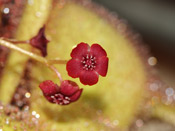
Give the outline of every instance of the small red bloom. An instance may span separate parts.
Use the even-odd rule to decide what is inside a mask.
[[[82,42],[82,43],[79,44],[72,50],[71,55],[72,59],[67,62],[67,66],[66,68],[68,72],[68,75],[74,78],[75,78],[79,77],[82,84],[83,83],[85,85],[93,85],[97,83],[99,75],[104,76],[106,76],[108,67],[108,59],[106,51],[98,44],[93,44],[91,47],[87,44]]]
[[[30,44],[34,47],[40,50],[43,56],[45,57],[47,54],[47,42],[48,44],[49,40],[47,40],[44,33],[45,29],[45,26],[43,26],[39,31],[37,35],[30,39]]]
[[[45,80],[47,81],[42,82],[39,86],[43,93],[45,97],[48,101],[52,103],[56,103],[60,105],[66,105],[70,104],[70,103],[78,100],[81,95],[81,94],[83,90],[84,89],[79,89],[78,85],[74,82],[67,80],[66,80],[62,82],[60,87],[56,84],[49,80]]]

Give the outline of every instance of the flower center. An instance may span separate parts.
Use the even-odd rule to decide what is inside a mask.
[[[82,59],[81,63],[82,63],[84,71],[85,70],[94,70],[96,66],[96,57],[90,54],[88,54],[82,57]]]
[[[70,103],[70,98],[59,93],[57,94],[55,94],[50,97],[53,99],[53,102],[61,105],[66,105]]]

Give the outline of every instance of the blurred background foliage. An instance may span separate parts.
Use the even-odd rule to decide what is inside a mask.
[[[143,40],[149,47],[151,51],[151,54],[155,56],[158,60],[157,67],[159,70],[159,74],[162,78],[163,79],[170,84],[170,85],[175,86],[175,80],[174,82],[175,74],[175,1],[173,0],[94,0],[94,1],[103,5],[115,13],[119,15],[120,18],[126,19],[129,24],[136,32],[140,33],[141,36]]]

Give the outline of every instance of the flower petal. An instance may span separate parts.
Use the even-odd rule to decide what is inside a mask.
[[[30,44],[34,47],[40,50],[42,54],[43,57],[44,55],[44,58],[47,54],[47,42],[48,44],[49,40],[47,40],[44,33],[45,29],[45,26],[44,26],[39,30],[38,34],[30,39]]]
[[[60,87],[61,87],[60,91],[63,95],[67,96],[71,96],[72,95],[79,90],[79,89],[78,85],[74,82],[72,81],[66,80],[62,82]]]
[[[48,96],[44,95],[47,100],[52,103],[55,103],[52,97],[51,99],[51,96]]]
[[[97,63],[95,70],[102,76],[106,76],[108,68],[108,57],[104,56],[100,58],[97,60],[98,65]]]
[[[58,86],[59,85],[57,85],[50,80],[47,80],[41,83],[40,84],[39,86],[45,96],[48,96],[49,94],[49,96],[54,94],[58,92],[57,90]]]
[[[81,64],[80,60],[76,59],[72,59],[68,61],[66,67],[66,69],[68,73],[68,75],[74,78],[77,78],[79,75],[79,73],[81,69]]]
[[[94,71],[82,71],[80,77],[81,84],[82,83],[85,85],[93,85],[97,83],[98,81],[98,74]]]
[[[99,58],[103,56],[107,56],[107,54],[105,50],[98,44],[93,44],[90,49],[90,52],[94,55]]]
[[[82,56],[87,54],[89,49],[90,48],[88,44],[82,42],[79,44],[72,50],[71,55],[72,58],[82,59]]]
[[[83,89],[79,89],[77,92],[70,97],[70,101],[73,102],[78,100],[82,93]]]

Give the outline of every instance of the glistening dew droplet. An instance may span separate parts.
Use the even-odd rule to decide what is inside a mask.
[[[36,111],[32,111],[32,115],[36,115]]]
[[[156,57],[152,57],[154,56],[148,58],[148,64],[151,66],[155,66],[157,64],[157,60]]]
[[[143,125],[143,120],[139,119],[136,121],[136,126],[138,127],[142,127]]]
[[[28,98],[30,98],[31,95],[28,91],[26,94],[25,92],[25,97]]]
[[[172,96],[174,93],[174,89],[170,87],[171,88],[167,88],[165,91],[166,95],[168,96]]]
[[[10,11],[10,9],[8,8],[4,8],[4,11],[3,9],[4,14],[8,14]]]

